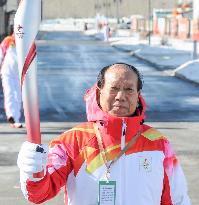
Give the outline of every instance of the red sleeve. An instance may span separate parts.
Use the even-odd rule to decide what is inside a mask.
[[[57,171],[52,174],[49,174],[48,171],[46,175],[41,181],[37,182],[27,181],[27,186],[26,186],[28,194],[28,200],[34,203],[39,204],[44,202],[52,198],[57,195],[57,194],[60,190],[65,184],[67,179],[66,178],[71,169],[70,161],[69,163],[68,161],[65,168],[58,169]]]
[[[45,177],[41,180],[37,182],[35,182],[27,180],[26,182],[27,196],[28,200],[34,203],[38,204],[50,199],[54,197],[60,190],[66,184],[68,176],[71,172],[73,169],[74,160],[75,158],[73,150],[78,150],[74,148],[77,146],[77,141],[73,137],[73,143],[68,144],[65,136],[64,135],[52,141],[50,146],[48,158],[48,161],[46,169],[46,173]],[[68,136],[71,140],[70,136]],[[62,140],[64,139],[65,141]]]
[[[64,133],[59,137],[51,142],[48,157],[48,161],[46,169],[46,173],[45,177],[41,180],[37,182],[30,181],[26,181],[26,186],[24,191],[26,198],[30,201],[38,204],[43,202],[52,198],[59,192],[61,188],[67,184],[69,174],[74,174],[74,178],[77,175],[78,171],[83,163],[85,159],[84,158],[85,156],[82,150],[85,146],[94,136],[93,125],[92,123],[85,123]]]

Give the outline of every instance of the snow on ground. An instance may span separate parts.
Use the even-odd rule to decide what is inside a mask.
[[[197,83],[199,84],[199,59],[196,60],[190,61],[189,61],[184,64],[183,64],[176,69],[175,72],[177,76],[182,77]]]

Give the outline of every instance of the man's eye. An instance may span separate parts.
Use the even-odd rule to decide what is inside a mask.
[[[132,88],[128,88],[124,90],[126,90],[126,92],[131,93],[133,93],[135,90]]]
[[[117,93],[119,90],[119,88],[115,87],[111,87],[110,89],[110,93]]]
[[[120,89],[116,87],[111,87],[111,90],[114,91],[118,91]]]
[[[124,90],[133,91],[135,90],[132,88],[127,88]]]

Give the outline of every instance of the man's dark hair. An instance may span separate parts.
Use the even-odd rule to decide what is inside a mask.
[[[99,88],[103,88],[105,81],[105,74],[108,69],[115,65],[123,65],[131,70],[137,75],[138,79],[138,85],[137,87],[139,92],[141,90],[143,86],[142,77],[142,76],[138,70],[138,69],[131,65],[124,63],[122,63],[118,62],[120,63],[115,63],[107,66],[103,68],[102,69],[98,75],[97,80],[97,85]]]

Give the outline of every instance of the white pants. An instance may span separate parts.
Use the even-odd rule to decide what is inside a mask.
[[[3,77],[2,78],[2,83],[4,95],[4,105],[5,111],[7,118],[11,117],[12,116],[14,118],[15,122],[19,122],[21,114],[21,106],[22,102],[21,97],[21,92],[19,82],[19,80],[20,79],[11,77],[5,76]]]

